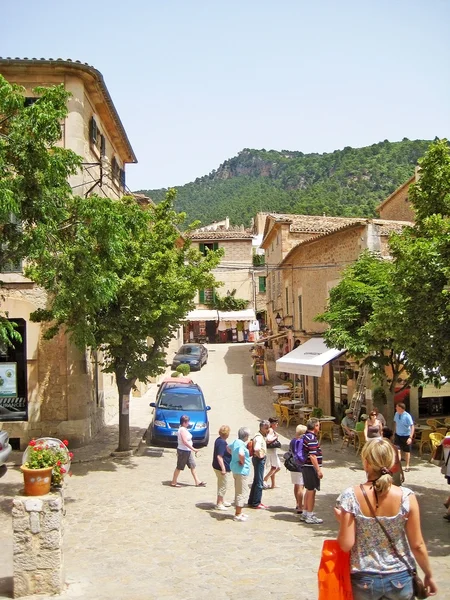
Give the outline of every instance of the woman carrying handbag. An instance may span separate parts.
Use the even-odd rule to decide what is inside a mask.
[[[395,451],[388,440],[376,438],[368,441],[362,451],[362,459],[367,481],[362,485],[346,489],[338,498],[335,514],[340,524],[338,539],[341,550],[350,551],[350,564],[351,580],[354,600],[411,600],[415,597],[423,598],[435,595],[438,590],[433,579],[427,551],[421,530],[419,509],[416,497],[410,489],[392,485],[391,469],[395,461]],[[421,582],[416,575],[415,559],[425,575],[422,591],[419,589]]]

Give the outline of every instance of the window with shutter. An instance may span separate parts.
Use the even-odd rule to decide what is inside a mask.
[[[258,277],[259,283],[259,292],[262,293],[266,292],[266,277],[260,277],[262,276]]]
[[[220,243],[216,242],[214,243],[213,244],[213,250],[217,250],[219,248],[219,244]]]
[[[115,157],[113,157],[111,163],[111,168],[112,176],[113,180],[117,180],[119,176],[119,166]]]
[[[120,169],[120,184],[122,188],[125,188],[126,182],[125,170],[124,169]]]
[[[205,290],[199,290],[199,302],[200,304],[204,304],[205,302]]]
[[[90,142],[94,144],[98,143],[97,142],[98,136],[98,129],[96,121],[94,117],[91,117],[89,124],[89,134]]]
[[[205,256],[205,244],[203,243],[199,243],[199,249],[203,256],[204,254]]]
[[[30,106],[35,103],[38,99],[38,97],[25,97],[24,100],[24,107],[26,107]]]
[[[100,152],[102,157],[105,157],[106,155],[106,140],[104,135],[102,133],[100,136]]]

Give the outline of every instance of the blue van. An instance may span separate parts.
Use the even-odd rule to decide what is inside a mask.
[[[194,446],[206,446],[209,441],[209,429],[208,412],[211,407],[206,405],[201,387],[194,383],[178,383],[172,380],[162,384],[158,392],[155,402],[149,403],[155,410],[147,434],[147,442],[152,443],[165,442],[171,444],[177,444],[177,435],[180,424],[180,417],[187,414],[190,418],[189,430],[192,435],[192,442]]]

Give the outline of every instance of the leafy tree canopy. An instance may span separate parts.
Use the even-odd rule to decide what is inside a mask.
[[[216,293],[214,296],[214,300],[209,307],[215,309],[222,311],[233,311],[242,310],[248,307],[249,301],[245,299],[240,299],[235,297],[236,289],[233,289],[230,293],[222,297]]]
[[[418,182],[410,188],[409,197],[415,208],[417,220],[414,226],[403,231],[401,235],[394,235],[390,243],[395,264],[395,278],[398,290],[404,299],[405,305],[401,320],[397,321],[396,334],[409,358],[419,368],[423,368],[424,376],[433,379],[439,384],[442,375],[450,379],[450,149],[447,140],[440,140],[433,144],[420,162],[420,176]]]
[[[118,387],[121,412],[119,423],[119,450],[127,450],[129,445],[128,415],[123,410],[124,402],[137,380],[143,381],[164,371],[166,367],[165,348],[187,314],[194,306],[194,298],[198,289],[213,287],[217,284],[210,271],[220,262],[221,251],[209,251],[205,257],[186,240],[181,239],[178,228],[185,218],[172,210],[175,193],[172,189],[158,206],[142,210],[132,198],[113,200],[93,196],[86,198],[73,198],[69,204],[70,217],[67,227],[59,232],[58,243],[42,256],[34,255],[27,273],[50,293],[50,308],[35,312],[33,319],[49,322],[48,337],[52,337],[63,325],[80,348],[86,346],[103,351],[103,371],[115,373]]]

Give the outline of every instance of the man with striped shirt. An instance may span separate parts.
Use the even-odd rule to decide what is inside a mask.
[[[322,463],[322,452],[317,437],[320,426],[320,421],[315,418],[311,418],[307,423],[307,431],[303,437],[303,446],[306,459],[302,469],[305,490],[304,507],[304,511],[301,516],[301,520],[308,524],[319,524],[324,521],[318,517],[313,513],[314,508],[316,491],[320,490],[320,481],[323,476],[321,467]]]

